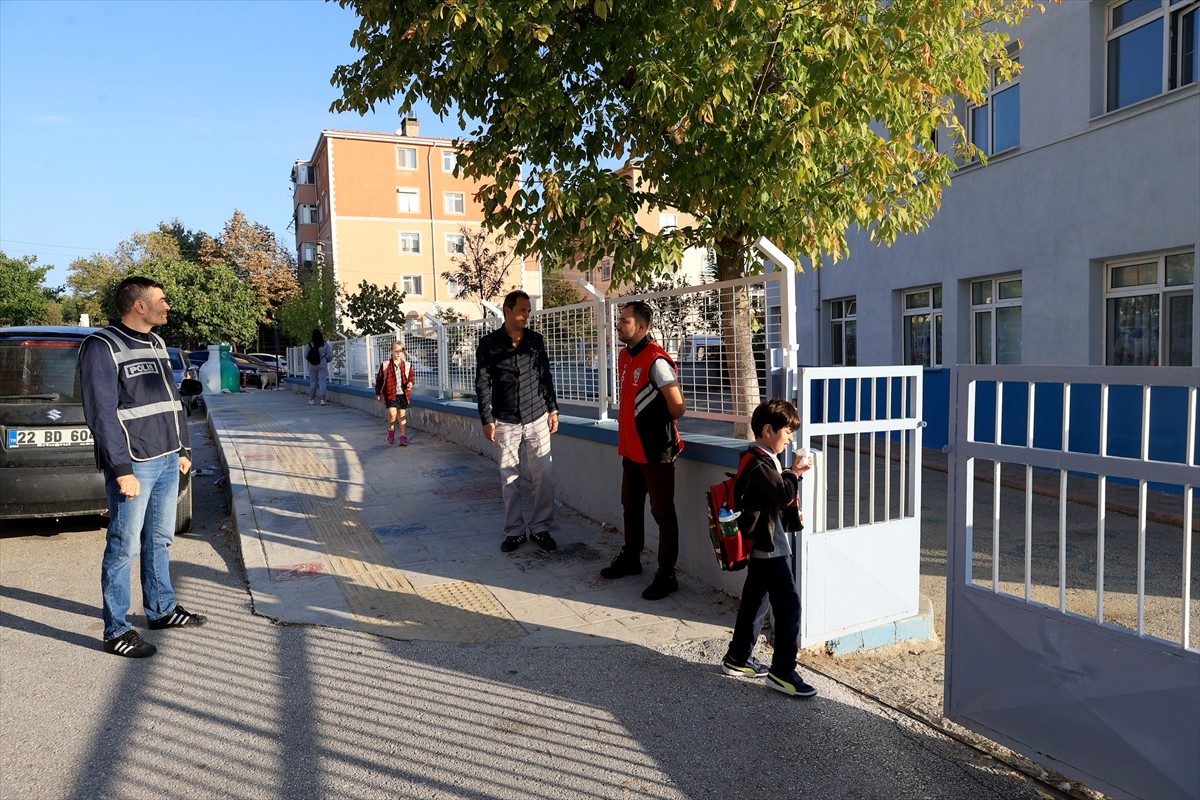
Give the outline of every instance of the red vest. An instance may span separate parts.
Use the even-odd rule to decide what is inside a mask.
[[[618,454],[639,463],[672,463],[684,447],[676,422],[670,415],[665,397],[650,381],[650,369],[656,360],[663,358],[674,368],[674,364],[667,352],[653,340],[647,339],[641,344],[623,349],[618,356],[619,392],[620,403],[618,419],[619,423]]]

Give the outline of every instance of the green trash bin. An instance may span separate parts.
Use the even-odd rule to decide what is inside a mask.
[[[231,356],[231,346],[222,344],[219,348],[220,358],[221,387],[223,391],[227,390],[231,393],[240,393],[240,376],[239,371]]]

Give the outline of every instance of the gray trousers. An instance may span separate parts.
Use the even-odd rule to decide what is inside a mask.
[[[551,449],[547,414],[525,425],[496,421],[496,443],[505,512],[505,536],[516,536],[528,531],[535,533],[548,530],[553,520],[555,493],[551,472]],[[520,487],[520,456],[523,449],[532,484],[532,513],[527,523],[523,512]]]
[[[308,365],[308,370],[310,382],[309,395],[310,400],[320,399],[318,400],[326,400],[328,372],[328,365],[324,362],[319,365]]]

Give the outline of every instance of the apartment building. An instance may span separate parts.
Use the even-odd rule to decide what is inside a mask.
[[[1200,87],[1198,80],[1197,0],[1075,0],[1052,5],[1022,24],[1012,47],[1023,68],[1014,80],[994,84],[984,105],[960,107],[971,138],[989,157],[989,164],[964,163],[944,195],[943,206],[926,230],[887,247],[874,247],[863,234],[852,237],[850,259],[797,277],[801,362],[816,365],[920,364],[926,367],[927,444],[943,444],[950,369],[957,364],[1200,366],[1194,339],[1200,325],[1196,255],[1200,234]]]
[[[451,139],[421,137],[418,119],[409,117],[395,134],[332,130],[322,131],[310,159],[295,161],[293,172],[296,245],[301,271],[314,269],[319,256],[332,279],[353,293],[364,280],[379,287],[395,284],[407,294],[403,306],[407,319],[418,319],[438,308],[450,308],[474,318],[481,313],[475,298],[461,298],[458,287],[446,278],[463,253],[465,232],[480,229],[484,211],[475,199],[478,183],[455,175],[456,153]],[[505,283],[510,288],[522,288],[533,296],[541,296],[541,277],[535,261],[514,260]]]

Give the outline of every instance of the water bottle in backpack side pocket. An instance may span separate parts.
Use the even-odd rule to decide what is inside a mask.
[[[723,505],[720,509],[718,516],[718,521],[721,535],[728,537],[738,536],[739,532],[737,520],[741,512],[732,511],[727,506]]]

